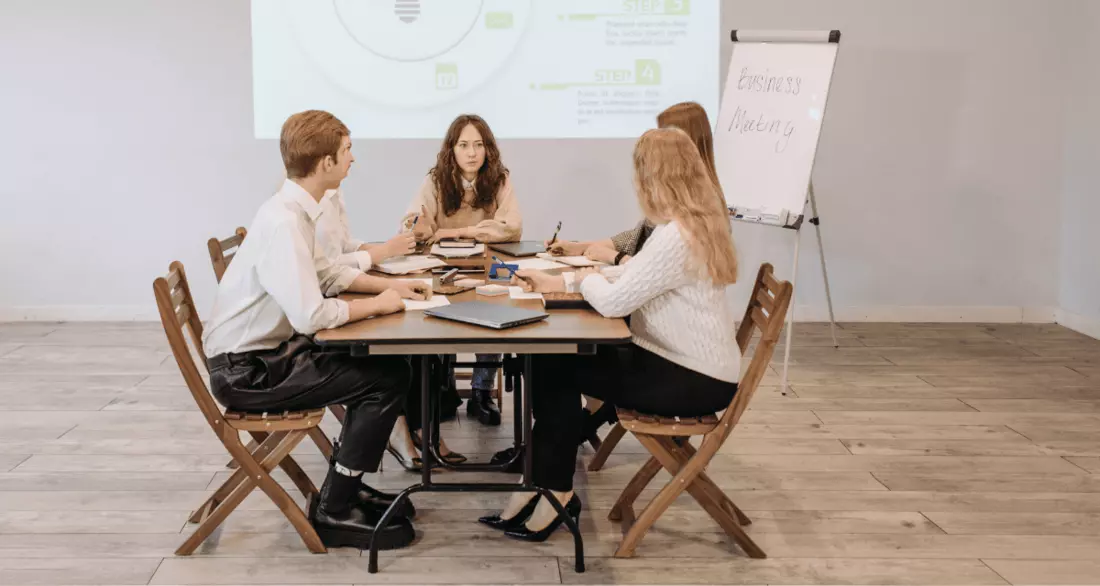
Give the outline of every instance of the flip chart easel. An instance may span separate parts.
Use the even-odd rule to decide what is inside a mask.
[[[807,203],[811,213],[808,220],[815,228],[830,319],[830,326],[834,347],[838,347],[835,330],[836,326],[812,175],[841,35],[840,31],[753,31],[733,30],[730,37],[734,44],[715,135],[715,150],[718,175],[729,203],[731,217],[735,220],[789,229],[796,233],[791,283],[796,285],[802,228],[805,222]],[[787,380],[795,311],[793,303],[788,315],[782,383],[784,394],[789,386]]]

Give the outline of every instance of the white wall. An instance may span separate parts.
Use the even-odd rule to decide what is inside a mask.
[[[1071,33],[1070,69],[1066,79],[1072,90],[1067,92],[1067,114],[1065,128],[1065,162],[1062,198],[1062,224],[1060,266],[1060,323],[1100,338],[1100,230],[1096,227],[1100,216],[1100,3],[1090,0],[1080,0],[1074,21],[1078,26]]]
[[[815,176],[834,303],[843,319],[972,320],[1052,319],[1057,299],[1058,175],[1061,163],[1062,31],[1067,22],[1054,2],[1022,0],[771,0],[729,3],[724,19],[729,27],[748,29],[840,29],[843,33]],[[803,233],[797,304],[812,306],[802,316],[823,318],[823,287],[813,232]],[[768,256],[779,262],[792,254],[769,245]]]
[[[1071,21],[1055,3],[1020,0],[737,0],[723,3],[723,38],[730,28],[841,28],[844,34],[816,177],[835,303],[844,319],[1051,319],[1059,297],[1058,264],[1063,132],[1063,32]],[[7,0],[0,5],[0,111],[3,213],[0,217],[0,318],[123,318],[155,316],[149,284],[175,258],[186,263],[201,308],[208,307],[215,286],[203,243],[250,221],[254,210],[270,193],[280,172],[277,143],[252,139],[249,9],[247,0]],[[532,240],[544,237],[563,219],[565,238],[599,237],[633,224],[637,214],[630,188],[630,141],[529,141],[502,142]],[[357,163],[347,184],[354,232],[369,239],[386,236],[433,159],[437,144],[431,141],[356,141]],[[789,272],[790,234],[736,224],[747,282],[762,258]],[[809,307],[801,317],[822,317],[823,297],[811,232],[806,232],[798,302]],[[723,39],[723,72],[730,45]]]

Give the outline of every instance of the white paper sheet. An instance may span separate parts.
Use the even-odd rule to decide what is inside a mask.
[[[435,295],[429,300],[420,301],[410,300],[403,300],[405,305],[406,311],[419,311],[432,308],[446,306],[450,304],[449,299],[443,295]]]
[[[528,259],[523,259],[510,262],[509,264],[515,264],[521,270],[548,270],[566,268],[569,266],[561,263],[541,258],[530,258]]]
[[[543,298],[542,294],[537,292],[525,292],[520,286],[511,286],[509,289],[510,298],[516,300],[542,300]]]

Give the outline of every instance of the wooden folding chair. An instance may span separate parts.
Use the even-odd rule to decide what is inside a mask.
[[[734,400],[721,416],[711,415],[695,418],[671,418],[654,416],[623,409],[616,410],[623,430],[632,432],[652,456],[626,487],[609,514],[609,520],[631,523],[615,555],[620,558],[632,557],[637,546],[648,530],[685,489],[750,557],[763,558],[767,556],[744,532],[740,526],[752,523],[706,474],[704,469],[728,438],[749,404],[771,360],[791,299],[793,288],[789,282],[774,280],[772,265],[764,263],[760,269],[746,312],[735,337],[743,355],[756,330],[761,336],[749,367],[741,379]],[[663,467],[673,477],[635,520],[632,504]],[[690,442],[690,436],[703,436],[699,448],[694,448]]]
[[[620,422],[615,424],[608,433],[608,435],[601,440],[600,444],[586,470],[594,472],[601,470],[607,460],[618,444],[625,435],[627,431]]]
[[[307,502],[317,493],[316,487],[290,455],[297,444],[317,427],[324,415],[324,409],[273,414],[248,414],[222,410],[211,395],[200,373],[183,332],[184,328],[188,329],[194,350],[205,361],[201,339],[203,329],[189,287],[183,265],[178,261],[171,263],[168,276],[156,278],[152,286],[164,330],[179,368],[203,416],[239,467],[231,476],[190,518],[191,523],[199,523],[198,529],[175,551],[176,555],[190,555],[257,486],[271,498],[297,531],[311,552],[324,553],[326,549],[302,510],[270,474],[277,465],[284,470],[302,493]],[[257,444],[251,451],[241,441],[240,432],[247,432]]]
[[[247,230],[243,227],[238,227],[234,235],[223,240],[212,238],[208,240],[208,250],[216,279],[220,283],[222,278],[237,250],[239,248],[247,234]]]
[[[216,280],[220,282],[236,253],[247,235],[247,230],[243,227],[238,227],[233,236],[225,239],[209,238],[207,245]],[[310,437],[326,459],[330,459],[334,450],[331,443],[320,427],[317,428],[310,430]],[[346,409],[340,405],[333,405],[328,408],[337,420],[343,425]],[[235,469],[237,464],[234,460],[227,464],[227,468]],[[254,442],[250,442],[247,447],[251,451],[258,445]]]

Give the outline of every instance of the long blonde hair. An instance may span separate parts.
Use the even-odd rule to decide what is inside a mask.
[[[657,117],[658,127],[662,128],[675,127],[685,131],[695,144],[707,168],[708,173],[717,186],[719,183],[716,168],[713,138],[713,134],[710,122],[705,109],[698,103],[689,101],[675,104],[661,112]],[[719,194],[722,190],[719,185]]]
[[[635,171],[634,180],[640,205],[647,218],[657,225],[677,220],[694,259],[716,285],[726,285],[736,283],[738,264],[727,210],[707,170],[705,162],[688,134],[677,128],[663,128],[646,131],[636,144],[633,156]]]

